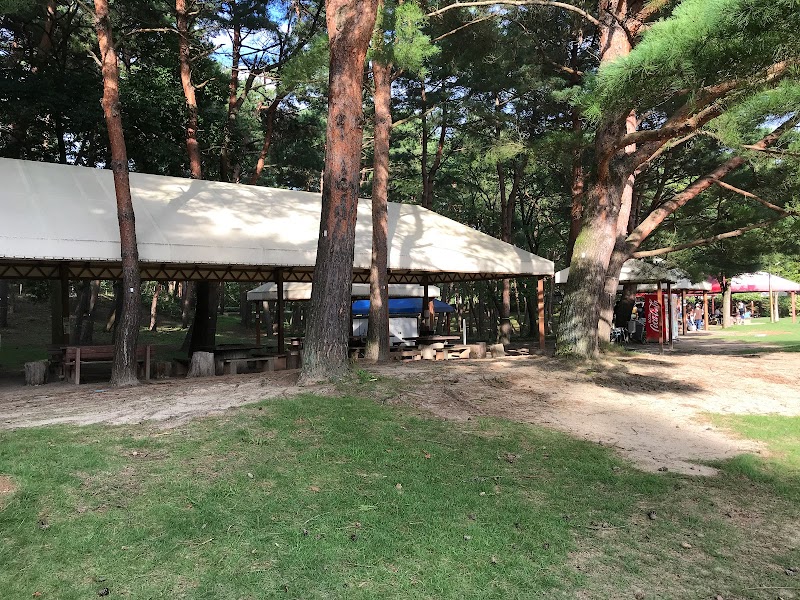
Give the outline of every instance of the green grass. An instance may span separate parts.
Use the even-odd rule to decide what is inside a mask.
[[[753,479],[733,468],[710,480],[644,473],[628,466],[607,449],[540,428],[496,420],[450,423],[421,417],[365,399],[305,396],[246,407],[167,431],[147,426],[52,427],[0,433],[0,473],[10,475],[19,487],[0,511],[0,589],[4,598],[89,598],[106,586],[116,598],[573,598],[580,589],[590,599],[633,597],[632,589],[645,589],[645,598],[776,597],[741,591],[751,585],[782,585],[785,577],[777,566],[800,557],[782,547],[753,553],[751,545],[763,535],[743,529],[724,515],[731,502],[741,511],[767,506],[775,523],[796,516],[796,504],[774,499],[773,481]],[[374,382],[365,376],[352,385],[369,391]],[[657,520],[646,518],[649,510],[657,511]],[[690,539],[690,551],[679,545]]]
[[[716,329],[712,336],[716,338],[764,346],[762,351],[800,352],[800,322],[792,323],[790,318],[782,318],[778,323],[770,323],[768,318],[758,318],[745,325],[736,325],[728,329]]]
[[[766,456],[746,455],[739,456],[729,463],[729,469],[736,469],[752,480],[770,482],[778,492],[800,504],[800,434],[800,417],[794,417],[775,415],[710,415],[711,420],[717,425],[728,429],[743,437],[761,442],[767,447]]]

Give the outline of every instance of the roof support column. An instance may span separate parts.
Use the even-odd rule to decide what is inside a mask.
[[[255,304],[255,313],[256,311],[255,320],[256,346],[261,346],[261,307],[262,301],[256,301]]]
[[[709,313],[708,294],[705,290],[703,293],[703,318],[704,330],[707,331],[709,330]]]
[[[791,312],[792,322],[795,323],[797,322],[796,315],[796,292],[792,290],[791,295]]]

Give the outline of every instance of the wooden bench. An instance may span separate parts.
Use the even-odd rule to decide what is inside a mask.
[[[253,356],[244,358],[226,359],[222,361],[223,368],[222,372],[225,376],[229,374],[234,375],[240,373],[239,366],[249,368],[249,363],[254,363],[260,372],[269,372],[287,369],[287,354],[282,355],[260,356]]]
[[[64,349],[62,365],[64,379],[74,378],[75,385],[80,385],[81,365],[91,363],[113,363],[115,345],[103,345],[99,346],[69,346]],[[136,360],[144,365],[144,376],[146,380],[150,380],[150,368],[154,353],[151,345],[136,347]]]

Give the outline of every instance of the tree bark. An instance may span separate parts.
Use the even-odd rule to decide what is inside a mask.
[[[729,328],[733,325],[731,314],[732,293],[730,283],[723,278],[723,304],[722,311],[723,315],[722,324],[723,329]]]
[[[202,160],[197,136],[198,128],[198,110],[195,91],[191,78],[190,43],[189,32],[189,15],[186,0],[176,0],[176,21],[179,37],[179,58],[180,76],[187,107],[186,141],[191,177],[195,179],[202,179]]]
[[[302,381],[307,382],[344,375],[348,367],[348,348],[351,292],[363,125],[362,100],[364,61],[376,18],[378,0],[326,0],[326,18],[329,37],[330,59],[325,169],[323,175],[322,208],[309,323],[304,347]]]
[[[225,181],[231,181],[231,175],[233,171],[231,149],[233,133],[233,129],[241,104],[238,100],[239,74],[239,66],[242,40],[241,35],[241,24],[235,0],[229,0],[232,23],[232,45],[231,52],[232,56],[231,73],[229,84],[229,94],[227,116],[223,127],[222,144],[220,152],[220,180]]]
[[[160,283],[157,283],[154,289],[150,310],[150,317],[149,330],[153,332],[157,331],[157,317],[158,299],[163,287]]]
[[[631,128],[631,114],[628,110],[608,114],[598,126],[594,146],[597,165],[595,179],[587,194],[581,230],[575,241],[556,340],[556,355],[591,358],[597,355],[599,348],[599,326],[602,312],[610,325],[611,315],[604,303],[612,282],[606,280],[610,260],[619,235],[620,221],[627,223],[632,195],[634,164],[627,158],[634,148],[626,146],[622,155],[618,154],[619,142]],[[598,13],[601,14],[600,37],[601,66],[630,54],[632,44],[624,25],[629,13],[636,14],[641,0],[600,0]]]
[[[250,185],[254,185],[258,182],[266,162],[274,132],[274,125],[278,107],[281,101],[285,98],[286,94],[278,94],[266,110],[265,115],[261,118],[264,122],[264,138],[258,160],[254,171],[248,183]]]
[[[192,300],[194,288],[194,283],[190,281],[183,281],[181,288],[181,326],[184,330],[189,327],[190,316]]]
[[[627,327],[632,315],[638,286],[634,283],[626,283],[623,287],[621,298],[614,315],[614,322],[616,327]]]
[[[103,86],[104,90],[102,104],[108,131],[111,154],[111,169],[113,174],[120,234],[122,269],[123,303],[122,313],[117,326],[117,337],[112,368],[111,384],[115,386],[138,384],[136,351],[139,329],[140,277],[134,213],[130,188],[127,153],[122,122],[119,92],[119,69],[113,40],[107,0],[95,0],[96,27],[102,63]]]
[[[388,249],[387,245],[388,229],[388,214],[387,210],[388,194],[390,137],[392,117],[391,112],[391,64],[385,64],[375,58],[372,62],[372,69],[375,89],[374,94],[374,166],[372,196],[372,252],[370,272],[370,304],[365,359],[374,362],[387,361],[390,355],[388,276]]]

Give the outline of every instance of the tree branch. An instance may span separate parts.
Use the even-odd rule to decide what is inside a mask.
[[[429,18],[438,16],[450,10],[461,8],[485,6],[505,5],[518,6],[527,6],[531,5],[544,6],[559,8],[579,14],[585,19],[597,26],[601,26],[601,22],[595,17],[586,11],[576,6],[564,2],[560,2],[553,0],[502,0],[498,1],[488,0],[476,0],[478,1],[460,2],[456,2],[425,15]]]
[[[775,211],[784,216],[794,215],[795,213],[788,211],[782,207],[769,202],[750,192],[739,188],[720,180],[716,180],[714,183],[722,188],[727,189],[748,198],[755,200],[771,210]]]
[[[433,39],[430,41],[433,43],[440,41],[445,38],[450,36],[472,25],[495,18],[497,15],[491,14],[473,20],[466,23],[456,28]]]
[[[785,218],[785,216],[775,218],[765,221],[706,238],[682,244],[652,250],[635,252],[631,255],[635,258],[643,258],[661,255],[686,249],[710,244],[722,240],[740,236],[748,232],[753,230],[770,226]]]

